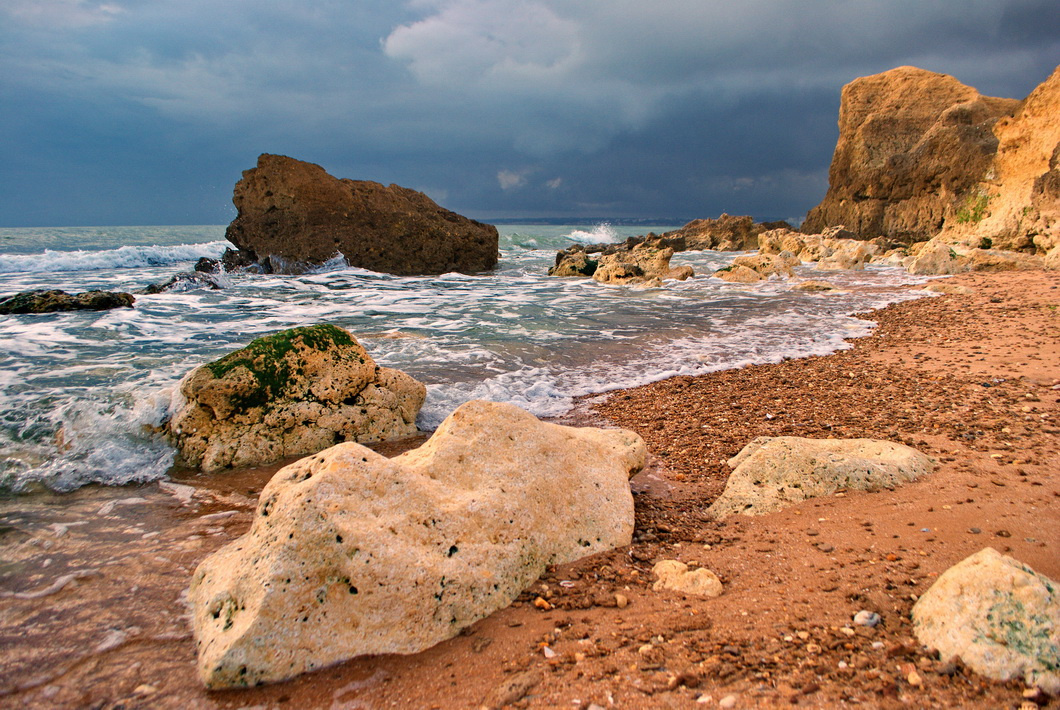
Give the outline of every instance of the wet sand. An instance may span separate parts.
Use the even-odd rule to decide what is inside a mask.
[[[988,544],[1060,580],[1060,275],[1053,271],[960,276],[945,281],[973,291],[890,306],[869,316],[881,326],[844,353],[666,381],[589,400],[569,419],[588,424],[602,417],[644,435],[654,458],[650,469],[636,479],[637,527],[634,545],[552,570],[512,605],[423,654],[361,658],[282,684],[243,691],[206,692],[199,685],[183,597],[192,570],[206,555],[247,530],[258,492],[279,465],[220,476],[179,475],[172,482],[0,499],[0,706],[53,708],[426,707],[495,707],[508,700],[518,707],[710,707],[731,694],[739,707],[786,705],[827,708],[846,703],[872,707],[1017,707],[1023,685],[993,682],[945,664],[914,642],[908,618],[913,601],[948,567]],[[916,446],[941,461],[933,475],[894,491],[840,494],[761,517],[710,521],[703,512],[724,486],[727,459],[759,435],[886,438]],[[652,590],[651,565],[664,557],[711,568],[725,583],[724,596],[707,601]],[[876,629],[844,630],[858,609],[878,610],[885,621]],[[554,608],[544,611],[530,603],[540,595]],[[408,443],[386,448],[391,456]],[[544,644],[557,654],[546,660]]]

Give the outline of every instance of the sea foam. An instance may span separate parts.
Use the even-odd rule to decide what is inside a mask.
[[[194,261],[202,257],[218,258],[230,244],[226,240],[207,243],[165,246],[125,246],[114,249],[97,251],[59,251],[47,249],[37,254],[0,254],[0,274],[87,271],[106,269],[121,269],[157,267],[188,261]]]

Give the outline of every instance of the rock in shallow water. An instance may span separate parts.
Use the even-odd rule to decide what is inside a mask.
[[[46,313],[79,310],[105,310],[122,307],[133,307],[135,300],[131,294],[123,292],[113,292],[96,290],[73,294],[69,294],[60,290],[35,290],[16,294],[0,301],[0,314],[15,314]]]
[[[647,451],[641,438],[630,431],[567,427],[546,423],[512,405],[475,401],[457,408],[422,447],[388,459],[354,443],[342,444],[283,468],[264,488],[250,532],[205,560],[195,572],[190,590],[201,677],[208,687],[236,687],[280,680],[362,654],[418,652],[459,633],[461,629],[507,605],[547,568],[630,543],[633,529],[633,500],[627,480],[644,466]]]
[[[915,634],[920,642],[939,651],[943,660],[958,656],[972,670],[990,678],[1004,681],[1022,676],[1029,685],[1036,685],[1052,695],[1060,694],[1060,588],[1056,583],[1015,560],[988,547],[950,568],[920,597],[912,611]]]
[[[822,440],[797,437],[758,437],[727,462],[732,471],[722,494],[708,509],[708,514],[717,519],[740,513],[750,515],[764,514],[810,498],[829,495],[841,489],[870,490],[893,486],[913,480],[934,470],[934,462],[930,457],[910,447],[890,442],[866,439]]]
[[[425,386],[399,370],[379,367],[347,331],[326,324],[290,329],[258,339],[242,349],[192,371],[180,382],[181,401],[164,427],[178,448],[178,464],[207,471],[260,464],[290,456],[314,453],[342,441],[370,442],[416,434],[415,419],[425,398]]]

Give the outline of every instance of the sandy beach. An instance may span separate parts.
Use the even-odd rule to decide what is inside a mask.
[[[514,604],[422,654],[361,658],[287,683],[245,691],[205,692],[194,673],[194,645],[182,600],[191,572],[206,555],[246,531],[260,488],[279,466],[210,477],[189,475],[159,485],[86,488],[64,495],[39,494],[0,502],[0,706],[46,708],[384,708],[564,707],[568,708],[771,707],[1019,707],[1025,687],[1019,682],[990,682],[921,648],[910,632],[909,609],[942,571],[988,545],[1060,580],[1060,272],[966,274],[939,282],[954,293],[902,303],[865,315],[880,326],[842,353],[659,382],[586,400],[574,420],[631,428],[644,437],[654,458],[636,479],[637,529],[633,545],[551,570]],[[728,460],[757,435],[888,439],[916,447],[940,461],[934,474],[901,488],[871,493],[845,492],[759,517],[709,521],[704,510],[724,487]],[[725,585],[722,597],[706,600],[652,590],[651,566],[661,558],[713,569]],[[884,621],[874,629],[850,627],[853,615],[862,609],[878,612]]]

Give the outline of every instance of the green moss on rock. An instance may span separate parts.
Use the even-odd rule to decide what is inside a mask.
[[[282,393],[292,375],[291,362],[286,356],[292,352],[313,350],[321,352],[351,348],[357,344],[350,334],[338,327],[328,324],[319,324],[290,329],[256,339],[243,349],[231,353],[204,366],[215,378],[220,379],[238,368],[243,368],[257,381],[258,386],[238,397],[233,397],[234,408],[238,411],[264,406]],[[363,356],[356,355],[358,359],[364,363]]]

